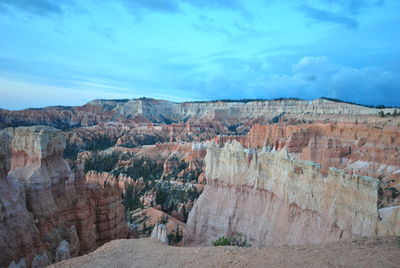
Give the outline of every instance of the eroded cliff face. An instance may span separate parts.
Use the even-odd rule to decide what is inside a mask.
[[[379,180],[369,177],[349,174],[331,167],[324,176],[320,166],[311,162],[292,160],[285,149],[278,152],[268,152],[264,150],[244,149],[239,142],[233,141],[220,148],[212,144],[207,151],[206,160],[206,172],[207,184],[202,194],[189,215],[185,235],[185,243],[208,245],[221,236],[230,236],[236,232],[243,233],[252,245],[272,245],[318,243],[352,238],[360,236],[386,235],[388,230],[398,232],[398,212],[396,207],[389,215],[383,215],[382,225],[377,207]]]
[[[196,102],[176,103],[164,100],[146,99],[134,99],[132,100],[94,100],[82,106],[72,107],[48,107],[41,109],[30,109],[18,111],[9,111],[0,109],[0,128],[42,124],[62,129],[91,126],[112,121],[118,121],[126,124],[150,122],[168,124],[182,122],[192,119],[204,119],[221,122],[226,126],[233,125],[257,118],[266,122],[276,122],[282,119],[291,121],[314,122],[353,122],[382,121],[378,115],[379,111],[393,113],[393,109],[377,109],[322,99],[309,101],[285,99],[281,100],[251,101],[247,102],[235,101]],[[391,121],[390,119],[384,121]]]
[[[370,108],[346,103],[334,102],[323,99],[318,99],[310,101],[296,100],[288,99],[244,102],[236,101],[228,102],[224,101],[208,102],[197,102],[175,103],[163,100],[143,99],[137,99],[124,102],[98,100],[90,101],[89,105],[100,107],[104,110],[114,111],[120,116],[127,117],[131,117],[139,115],[143,116],[151,121],[157,121],[161,122],[167,119],[174,121],[181,120],[184,118],[211,118],[220,120],[224,120],[264,116],[268,116],[270,119],[283,113],[296,114],[318,114],[323,115],[327,114],[334,115],[373,115],[377,114],[377,110]]]
[[[1,132],[0,135],[0,250],[1,254],[0,263],[1,266],[7,265],[14,260],[18,261],[21,257],[32,256],[44,249],[44,246],[39,237],[39,231],[35,224],[34,217],[26,208],[26,195],[23,186],[16,181],[11,179],[6,176],[11,166],[11,153],[9,149],[11,138],[7,133]]]
[[[123,219],[123,208],[121,204],[121,193],[118,188],[106,189],[99,183],[93,182],[77,181],[67,162],[62,157],[65,146],[65,137],[61,131],[48,127],[41,126],[4,129],[0,134],[1,139],[0,146],[0,208],[0,266],[8,266],[12,261],[19,262],[23,257],[28,267],[35,266],[40,267],[56,260],[57,256],[57,248],[63,248],[63,256],[75,256],[93,250],[103,243],[115,238],[123,238],[129,236],[129,230]]]
[[[349,174],[357,174],[375,177],[381,179],[380,206],[384,207],[400,205],[400,160],[400,133],[398,128],[386,127],[380,127],[364,124],[312,124],[290,125],[281,124],[265,125],[255,124],[246,136],[223,136],[216,139],[217,143],[222,144],[229,140],[239,140],[246,148],[261,148],[266,147],[278,150],[286,148],[292,157],[299,160],[312,161],[320,164],[322,173],[326,174],[330,167],[342,169]]]

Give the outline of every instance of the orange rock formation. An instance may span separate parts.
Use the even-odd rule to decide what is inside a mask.
[[[28,267],[43,260],[53,262],[56,258],[56,249],[64,239],[63,245],[69,245],[69,253],[71,257],[88,252],[111,239],[129,237],[129,229],[124,220],[123,208],[121,204],[121,191],[117,188],[109,187],[94,180],[87,183],[78,176],[76,180],[68,164],[62,157],[65,141],[64,133],[49,127],[37,126],[35,127],[23,127],[12,129],[6,129],[1,132],[0,153],[1,166],[0,171],[0,250],[0,266],[7,266],[14,260],[17,264],[23,257]]]

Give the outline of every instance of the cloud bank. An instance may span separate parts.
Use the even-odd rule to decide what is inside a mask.
[[[359,68],[344,66],[333,63],[326,57],[312,57],[308,56],[300,59],[297,63],[293,64],[289,73],[284,74],[270,73],[268,62],[259,58],[243,60],[239,59],[223,60],[215,73],[200,73],[193,75],[196,79],[189,81],[184,81],[181,86],[195,92],[201,92],[200,97],[209,99],[211,95],[215,98],[248,98],[261,97],[265,98],[294,97],[306,99],[314,99],[322,96],[336,98],[364,104],[378,104],[399,105],[398,98],[393,98],[400,90],[400,74],[375,66]],[[228,72],[223,70],[235,70]]]

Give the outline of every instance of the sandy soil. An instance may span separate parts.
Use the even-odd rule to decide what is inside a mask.
[[[228,247],[177,247],[167,246],[156,240],[148,238],[144,239],[116,240],[109,242],[90,254],[72,259],[56,264],[50,267],[104,267],[108,268],[137,267],[253,267],[380,267],[400,267],[400,237],[381,237],[364,239],[348,242],[341,242],[318,245],[270,247],[259,248],[255,247],[246,248]]]

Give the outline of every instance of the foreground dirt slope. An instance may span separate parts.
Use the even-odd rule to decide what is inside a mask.
[[[379,238],[370,238],[348,242],[341,242],[319,245],[295,246],[238,248],[234,247],[175,247],[167,246],[156,240],[148,239],[114,240],[102,246],[92,253],[55,264],[50,267],[121,267],[192,267],[398,267],[400,260],[400,237],[381,237]]]

